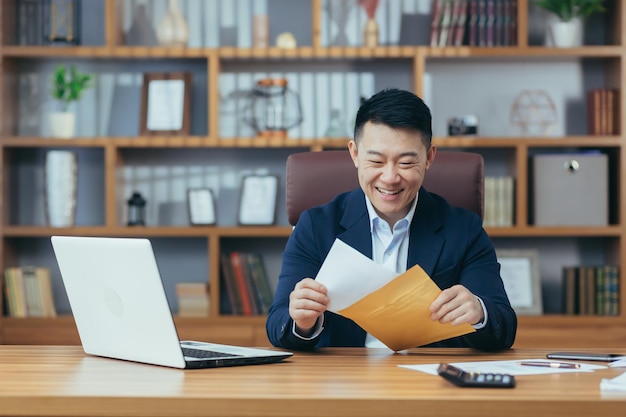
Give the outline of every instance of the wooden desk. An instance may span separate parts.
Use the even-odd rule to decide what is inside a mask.
[[[475,389],[455,387],[439,377],[398,367],[398,364],[434,363],[499,359],[543,358],[547,351],[531,350],[515,350],[495,355],[483,354],[463,349],[416,349],[404,354],[393,354],[377,349],[328,349],[313,353],[296,353],[293,358],[279,364],[200,370],[179,370],[86,356],[79,347],[31,346],[0,346],[0,416],[325,416],[477,416],[481,417],[550,416],[624,416],[626,411],[626,394],[601,394],[599,385],[602,378],[612,378],[626,371],[614,368],[594,372],[517,377],[517,387],[513,389]]]

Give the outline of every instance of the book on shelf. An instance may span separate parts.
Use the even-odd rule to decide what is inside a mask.
[[[220,293],[221,297],[225,291],[227,298],[227,302],[223,299],[221,299],[221,313],[226,314],[239,315],[243,313],[241,309],[241,303],[233,270],[230,258],[227,254],[223,253],[221,255],[220,269],[221,273],[221,287],[226,290]]]
[[[234,251],[228,254],[222,252],[221,259],[222,283],[223,289],[221,293],[226,299],[221,299],[221,308],[222,314],[242,315],[247,316],[267,314],[274,298],[274,294],[265,267],[262,256],[258,253]]]
[[[256,305],[253,294],[251,292],[247,276],[248,273],[246,264],[242,259],[240,252],[234,251],[230,255],[231,264],[237,290],[241,304],[241,310],[243,315],[248,316],[254,315],[256,310]]]
[[[487,227],[511,227],[513,224],[514,210],[514,180],[512,176],[486,176],[484,182],[484,209],[483,224]]]
[[[569,315],[619,316],[620,289],[619,267],[615,265],[594,266],[590,265],[582,265],[578,266],[563,266],[563,313]]]
[[[10,267],[5,269],[5,299],[7,303],[7,312],[10,317],[56,317],[56,310],[50,278],[49,269],[42,267],[26,266],[24,267]]]
[[[444,9],[444,0],[433,0],[432,5],[431,32],[430,30],[430,47],[437,47],[439,43],[440,33],[440,26],[443,15]]]
[[[267,314],[273,301],[273,294],[263,261],[262,257],[257,253],[247,253],[245,257],[248,263],[254,289],[254,293],[257,299],[258,314]]]
[[[257,253],[233,251],[229,254],[221,254],[222,285],[226,288],[222,293],[226,296],[228,300],[222,300],[222,314],[244,315],[246,316],[267,314],[273,301],[273,291],[261,255]]]
[[[600,88],[587,91],[586,104],[587,108],[588,132],[591,135],[614,135],[618,133],[619,101],[619,89],[612,89]]]
[[[208,317],[210,310],[210,301],[208,287],[208,283],[176,283],[176,291],[179,309],[177,314],[182,317]]]

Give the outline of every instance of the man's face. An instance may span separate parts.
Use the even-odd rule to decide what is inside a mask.
[[[395,129],[385,125],[368,122],[364,125],[358,149],[354,141],[350,141],[349,146],[350,153],[358,172],[360,186],[371,201],[379,216],[387,222],[391,227],[400,219],[406,216],[417,193],[423,182],[425,173],[434,159],[436,152],[436,147],[431,145],[430,150],[426,148],[417,132],[405,129]]]

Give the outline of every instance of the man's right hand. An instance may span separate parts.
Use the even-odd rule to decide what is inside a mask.
[[[295,322],[297,334],[307,338],[312,333],[317,320],[326,310],[330,300],[327,295],[327,290],[325,286],[310,278],[305,278],[296,284],[294,290],[290,293],[289,312],[290,316]]]

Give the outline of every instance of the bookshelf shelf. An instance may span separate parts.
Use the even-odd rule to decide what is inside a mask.
[[[0,115],[0,183],[3,187],[0,202],[0,268],[41,260],[54,268],[48,240],[51,235],[148,237],[156,241],[173,271],[181,272],[179,246],[192,250],[198,273],[209,281],[211,304],[209,318],[175,318],[182,338],[207,338],[225,343],[267,345],[263,317],[234,317],[220,313],[220,253],[235,250],[262,250],[269,260],[271,276],[278,277],[281,249],[292,230],[281,211],[276,226],[242,228],[235,223],[237,186],[233,182],[243,171],[284,170],[284,160],[289,153],[345,148],[349,137],[326,138],[322,118],[310,116],[309,127],[287,138],[258,137],[234,124],[228,117],[228,87],[248,87],[255,74],[286,73],[299,85],[327,82],[316,76],[325,75],[337,85],[370,85],[369,90],[346,90],[343,96],[372,94],[371,90],[393,85],[411,89],[424,97],[429,91],[426,79],[431,65],[467,75],[467,67],[479,63],[491,74],[506,73],[513,66],[580,63],[591,79],[564,81],[579,95],[583,81],[588,88],[621,88],[624,82],[626,55],[626,11],[621,2],[609,1],[610,12],[602,22],[609,21],[610,32],[605,43],[574,48],[539,47],[530,41],[531,0],[518,0],[517,45],[497,47],[432,47],[425,45],[329,46],[324,37],[324,0],[300,1],[302,26],[307,34],[295,49],[238,47],[230,46],[173,48],[123,45],[121,10],[125,2],[118,0],[97,0],[103,9],[102,39],[93,45],[62,47],[16,45],[13,30],[15,1],[0,1]],[[626,204],[626,141],[622,134],[592,136],[574,127],[557,136],[519,137],[500,131],[476,137],[446,137],[440,125],[433,140],[440,150],[457,149],[482,153],[486,160],[486,175],[511,175],[516,181],[513,227],[487,227],[495,245],[537,247],[547,254],[548,274],[572,259],[570,252],[582,252],[596,261],[626,265],[626,222],[622,213]],[[116,130],[110,126],[65,141],[23,128],[26,98],[19,86],[22,74],[45,74],[52,65],[69,60],[98,71],[109,85],[104,94],[135,94],[112,83],[111,78],[127,76],[121,87],[132,87],[130,80],[142,72],[194,70],[195,123],[189,136],[140,136],[134,127]],[[611,213],[606,227],[538,227],[531,222],[530,158],[537,153],[599,150],[609,155],[610,197]],[[157,226],[127,227],[124,222],[125,192],[138,183],[128,180],[156,164],[173,177],[189,168],[216,166],[210,174],[214,185],[231,178],[220,199],[231,200],[217,214],[228,219],[216,226],[193,226],[154,221]],[[99,213],[85,218],[77,227],[57,229],[39,225],[44,222],[24,220],[22,212],[35,211],[25,201],[40,201],[39,192],[24,179],[23,171],[38,173],[42,154],[49,149],[69,149],[86,154],[99,185],[80,201]],[[516,347],[602,347],[621,346],[626,335],[626,285],[621,285],[621,311],[618,317],[570,316],[553,312],[537,317],[520,316]],[[70,314],[61,312],[60,318],[48,319],[0,317],[0,343],[51,344],[80,343]],[[430,94],[446,108],[468,99],[465,90],[442,91],[440,87]],[[621,94],[618,133],[626,123],[626,98]],[[552,298],[559,293],[554,279],[545,283]],[[183,197],[179,196],[161,205],[180,208]],[[340,108],[355,111],[358,97],[351,103],[343,100]],[[507,82],[522,89],[530,87],[512,76]],[[561,118],[580,120],[581,108]],[[479,95],[499,96],[499,92],[487,89]],[[346,114],[346,136],[350,135],[350,114]],[[307,111],[316,112],[324,106],[310,104]],[[324,89],[317,84],[309,93],[316,95]],[[450,115],[434,111],[439,120]],[[36,108],[35,113],[41,117],[46,109]],[[462,109],[475,109],[469,100]],[[90,123],[99,124],[98,117],[92,115]],[[138,102],[130,109],[139,113]],[[172,188],[188,186],[182,181]],[[93,113],[99,115],[103,110],[96,107]],[[542,84],[539,75],[532,83]],[[475,82],[468,74],[468,86]],[[495,114],[504,120],[509,115]]]

